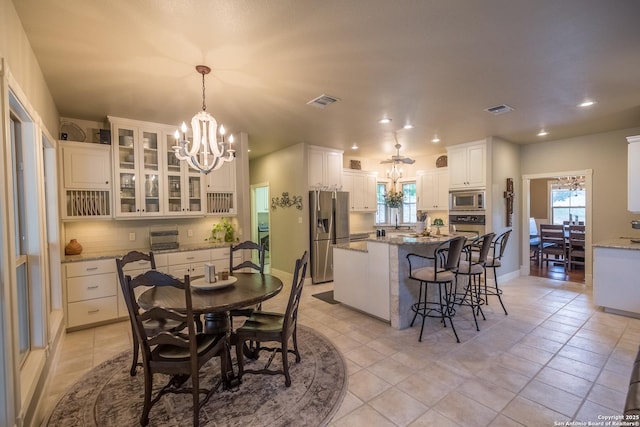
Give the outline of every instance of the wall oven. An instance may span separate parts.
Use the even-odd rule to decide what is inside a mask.
[[[485,211],[485,190],[475,190],[471,191],[467,190],[465,191],[451,191],[449,195],[449,211]]]
[[[484,211],[477,211],[473,212],[465,211],[450,211],[449,220],[449,224],[452,229],[454,226],[456,231],[462,231],[479,233],[477,235],[484,235],[486,228],[486,216]]]

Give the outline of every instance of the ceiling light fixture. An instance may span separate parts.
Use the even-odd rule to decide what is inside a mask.
[[[596,103],[595,101],[587,100],[578,105],[579,107],[583,107],[583,108],[592,106]]]
[[[177,143],[173,148],[176,156],[179,160],[188,162],[189,166],[206,174],[218,169],[226,162],[232,162],[235,157],[235,151],[232,147],[234,135],[230,135],[227,141],[225,141],[225,130],[222,124],[218,127],[216,119],[206,111],[205,96],[205,75],[210,73],[211,69],[204,65],[197,65],[195,70],[202,75],[202,111],[196,113],[191,120],[191,125],[193,141],[189,141],[186,136],[187,127],[184,121],[181,126],[181,134],[177,129],[174,135]],[[222,140],[218,141],[217,133],[219,133]]]
[[[386,124],[391,123],[392,119],[390,118],[385,117],[385,118],[380,119],[379,122],[381,124]]]
[[[400,178],[402,178],[403,174],[403,170],[402,169],[397,167],[394,163],[389,171],[389,168],[386,172],[386,174],[387,178],[391,179],[392,182],[394,186]]]
[[[403,128],[406,129],[412,129],[415,127],[411,124],[407,123],[408,124],[405,124]]]
[[[548,132],[544,131],[546,130],[541,130],[537,135],[537,136],[541,136],[540,137],[548,135]]]
[[[438,136],[435,136],[432,140],[433,143],[437,143],[440,142],[440,138],[439,140]]]
[[[351,147],[352,150],[357,150],[359,148],[357,144],[354,143]]]

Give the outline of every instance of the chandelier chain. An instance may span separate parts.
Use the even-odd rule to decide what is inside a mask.
[[[206,74],[203,70],[202,75],[202,110],[205,111],[206,111],[205,97],[205,74]]]

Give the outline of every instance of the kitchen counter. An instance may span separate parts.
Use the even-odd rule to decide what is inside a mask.
[[[593,287],[594,303],[602,307],[605,311],[640,318],[640,243],[631,242],[630,238],[622,238],[610,239],[593,245]]]
[[[632,237],[622,237],[606,240],[592,245],[595,248],[599,247],[602,248],[629,249],[632,250],[640,250],[640,243],[634,242],[631,241]],[[640,240],[640,237],[634,237],[633,240]]]
[[[105,259],[119,258],[133,250],[137,250],[141,252],[147,253],[151,250],[148,248],[140,248],[125,250],[118,250],[98,252],[86,252],[79,255],[67,255],[62,259],[62,263],[67,263]],[[171,253],[191,251],[206,249],[210,249],[227,247],[231,245],[231,243],[225,242],[204,242],[194,244],[180,245],[180,247],[172,249],[152,251],[156,254]]]
[[[344,304],[389,322],[395,329],[403,329],[409,326],[412,315],[410,307],[417,299],[418,287],[415,281],[408,278],[409,268],[406,257],[409,252],[424,255],[432,255],[436,247],[456,236],[446,235],[419,237],[412,233],[399,233],[380,238],[372,237],[365,240],[334,246],[334,299]],[[475,233],[457,233],[466,237],[475,237]]]

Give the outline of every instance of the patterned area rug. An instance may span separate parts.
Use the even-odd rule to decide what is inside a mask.
[[[347,389],[347,379],[345,363],[339,351],[324,337],[310,328],[298,326],[298,342],[302,360],[297,365],[294,354],[289,356],[292,383],[289,388],[285,387],[283,374],[274,376],[245,374],[239,388],[215,392],[200,413],[200,426],[325,426],[339,408]],[[129,375],[131,352],[125,352],[96,367],[75,384],[59,401],[47,421],[47,426],[81,427],[94,426],[138,426],[142,409],[144,388],[142,368],[134,378]],[[165,396],[151,409],[149,426],[184,426],[192,424],[192,395],[176,395],[170,394]],[[209,379],[216,384],[219,379],[219,362],[215,358],[201,369],[201,386],[207,387]],[[246,368],[262,367],[270,355],[263,351],[258,360],[245,363]],[[156,389],[165,383],[165,377],[157,375],[153,378]],[[278,353],[271,364],[274,368],[282,365]]]

